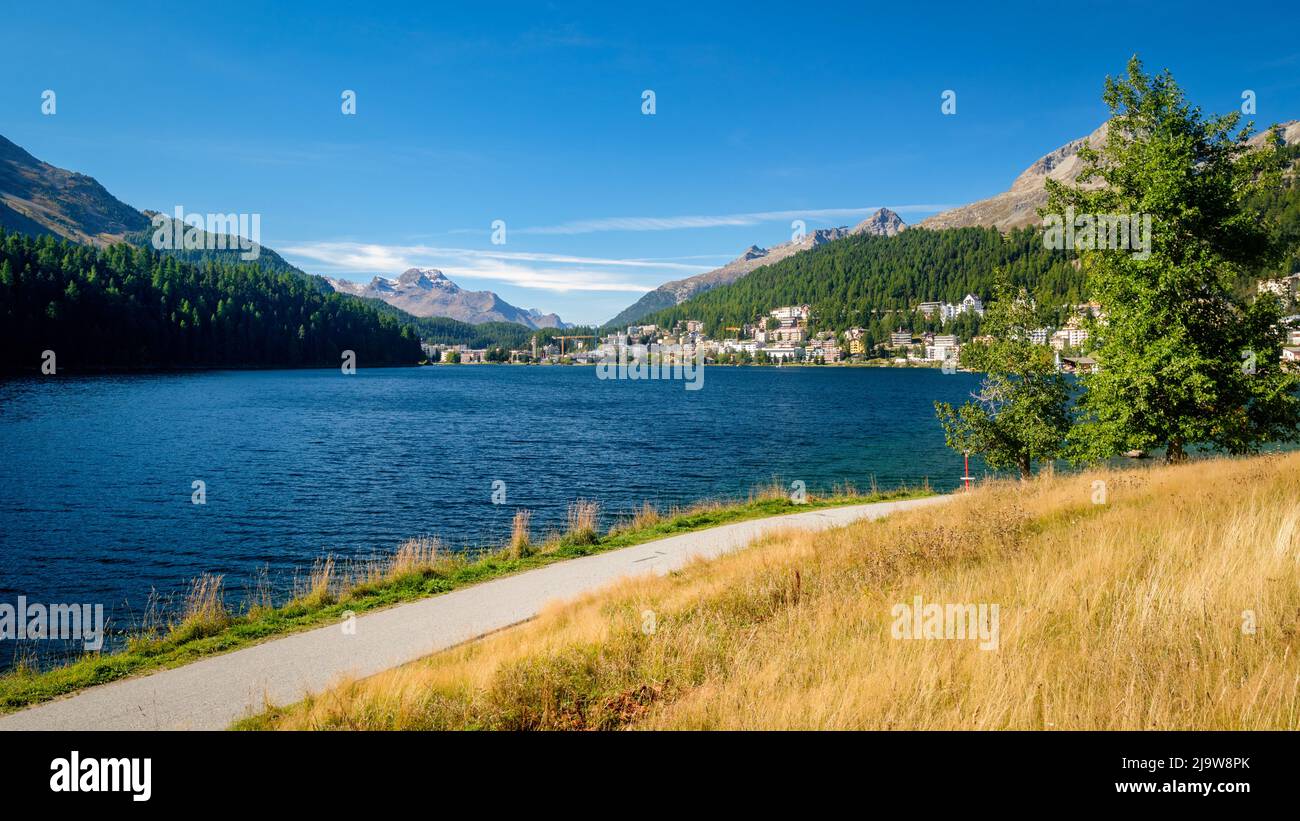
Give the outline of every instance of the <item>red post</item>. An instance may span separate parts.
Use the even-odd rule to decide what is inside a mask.
[[[964,489],[968,492],[971,488],[971,478],[969,467],[969,454],[967,451],[964,455],[964,474],[962,478],[964,483]]]

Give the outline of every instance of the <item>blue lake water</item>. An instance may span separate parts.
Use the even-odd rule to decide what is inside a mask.
[[[502,542],[516,507],[532,509],[534,533],[561,526],[570,500],[599,500],[607,523],[648,500],[661,506],[740,495],[775,478],[804,481],[811,493],[845,482],[888,488],[927,481],[937,489],[953,489],[962,474],[961,457],[946,448],[931,405],[935,400],[964,401],[979,378],[924,369],[709,367],[701,390],[687,391],[681,381],[601,381],[590,367],[449,366],[399,369],[361,369],[355,376],[321,370],[31,378],[0,382],[0,601],[102,602],[119,626],[140,613],[152,590],[172,594],[204,571],[224,574],[233,596],[264,566],[280,586],[322,554],[361,558],[390,551],[409,536],[433,535],[460,547]],[[191,504],[193,481],[206,484],[206,505]],[[492,487],[503,480],[507,504],[492,504]]]

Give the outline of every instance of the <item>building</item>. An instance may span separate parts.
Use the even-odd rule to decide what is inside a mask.
[[[1278,279],[1262,280],[1258,283],[1257,290],[1259,294],[1270,293],[1274,295],[1285,305],[1289,304],[1296,298],[1297,286],[1300,281],[1300,273]]]
[[[771,361],[797,361],[802,358],[804,352],[804,348],[787,345],[772,345],[760,349]]]
[[[959,348],[955,343],[951,345],[944,344],[942,345],[937,343],[925,347],[926,354],[926,360],[942,362],[951,359],[956,359],[959,354]]]
[[[1047,345],[1054,329],[1045,327],[1031,330],[1029,334],[1030,343],[1037,345]]]
[[[955,348],[958,344],[956,335],[948,334],[946,335],[934,335],[931,343],[935,346],[939,346]]]
[[[1097,369],[1097,360],[1091,357],[1086,356],[1080,357],[1069,357],[1061,356],[1059,359],[1061,370],[1067,373],[1091,373]]]
[[[833,332],[820,332],[817,337],[806,349],[806,354],[809,359],[831,363],[838,362],[842,356],[841,350],[837,343]]]
[[[805,321],[810,317],[811,307],[807,304],[795,306],[787,306],[774,309],[769,312],[770,316],[780,321],[789,321],[795,323]]]
[[[890,337],[890,347],[910,347],[913,343],[912,334],[908,331],[900,331],[891,332]]]
[[[1050,344],[1055,350],[1074,349],[1080,347],[1089,337],[1088,330],[1080,328],[1068,326],[1053,333],[1050,339]]]
[[[961,302],[955,304],[943,303],[940,307],[940,319],[944,322],[950,321],[966,313],[973,313],[980,316],[984,315],[984,307],[979,297],[968,293]]]
[[[728,339],[721,343],[722,351],[734,353],[747,353],[754,356],[760,348],[760,344],[755,340],[750,339],[742,340]]]
[[[943,303],[936,301],[930,301],[926,302],[921,302],[916,309],[928,319],[932,319],[942,311]]]
[[[441,352],[441,357],[439,361],[448,362],[453,353],[458,354],[460,363],[464,364],[481,363],[486,361],[487,349],[471,349],[464,345],[455,345],[457,346],[444,348]]]
[[[775,342],[792,344],[805,342],[807,339],[807,333],[804,327],[797,326],[783,327],[767,332],[767,339]]]

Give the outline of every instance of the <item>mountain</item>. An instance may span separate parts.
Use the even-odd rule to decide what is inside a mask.
[[[544,314],[534,309],[524,310],[509,304],[491,291],[471,291],[463,289],[436,269],[410,268],[395,280],[377,276],[367,284],[329,278],[325,279],[335,291],[360,297],[378,299],[417,317],[446,317],[473,324],[492,322],[512,322],[535,329],[568,327],[555,313]]]
[[[357,303],[362,318],[355,320],[364,326],[374,321],[408,327],[428,341],[477,347],[519,347],[542,327],[566,327],[557,316],[524,311],[508,306],[510,315],[519,315],[514,322],[481,322],[473,325],[445,318],[417,317],[379,299],[357,299],[349,295],[355,289],[334,287],[323,277],[309,274],[292,265],[271,249],[256,243],[244,249],[226,233],[224,242],[211,241],[218,235],[201,230],[199,248],[153,249],[155,229],[191,231],[190,227],[177,223],[174,217],[149,210],[138,210],[117,199],[93,178],[45,163],[0,135],[0,229],[33,237],[47,236],[101,249],[120,243],[149,249],[199,268],[209,265],[248,267],[251,263],[271,275],[286,274],[303,281],[309,289],[328,296],[343,290],[338,298]],[[279,285],[264,284],[269,290],[298,291],[296,283],[281,281]],[[148,357],[164,362],[170,354],[149,350]],[[255,248],[258,253],[254,261],[241,259]],[[276,355],[267,360],[273,364],[286,364]]]
[[[127,234],[149,228],[151,220],[141,212],[116,199],[92,177],[53,166],[40,160],[0,135],[0,226],[29,235],[48,234],[80,243],[102,247],[123,240]]]
[[[606,323],[607,327],[616,327],[634,323],[651,314],[673,307],[709,290],[735,282],[757,269],[846,236],[868,235],[875,236],[893,236],[908,228],[898,214],[886,208],[881,208],[851,229],[844,227],[815,230],[800,238],[765,249],[753,244],[734,260],[719,268],[692,277],[668,282],[642,296],[639,300]]]
[[[848,232],[851,235],[867,234],[877,236],[894,236],[907,228],[906,224],[898,214],[887,208],[882,208],[861,222]]]
[[[290,273],[311,279],[324,288],[323,278],[310,275],[290,263],[273,250],[253,241],[246,250],[240,248],[237,242],[229,242],[230,234],[226,235],[227,241],[223,246],[212,240],[216,235],[205,230],[197,232],[202,248],[191,250],[179,248],[159,249],[162,254],[200,265],[206,261],[243,262],[242,255],[256,253],[252,261],[264,270],[280,273]],[[126,234],[124,238],[126,242],[142,247],[153,247],[153,238],[157,229],[175,232],[174,237],[194,229],[171,217],[149,210],[143,210],[143,214],[151,220],[147,229]]]
[[[1039,224],[1041,219],[1036,210],[1048,204],[1044,181],[1050,179],[1069,184],[1075,183],[1083,167],[1077,152],[1087,142],[1097,149],[1105,144],[1108,123],[1104,123],[1091,134],[1068,143],[1041,157],[1026,169],[1014,180],[1010,189],[995,196],[937,214],[921,222],[918,227],[936,229],[968,227],[993,227],[1004,231]],[[1289,146],[1300,142],[1300,121],[1294,120],[1281,125],[1282,138]],[[1249,139],[1252,145],[1262,145],[1266,132]],[[1088,185],[1101,185],[1100,181],[1093,181]]]
[[[138,210],[117,199],[92,177],[45,163],[0,135],[0,225],[9,230],[33,236],[49,235],[86,245],[103,248],[120,241],[143,247],[151,247],[156,225],[152,222],[158,212]],[[197,264],[211,259],[235,262],[241,253],[236,242],[216,243],[207,240],[215,235],[202,231],[203,246],[214,250],[157,249],[166,255]],[[258,252],[256,263],[265,270],[309,276],[271,250],[255,243],[251,247]],[[168,229],[177,223],[173,218],[164,216]]]
[[[893,238],[865,235],[847,236],[763,266],[744,277],[648,315],[640,320],[667,326],[684,319],[700,320],[711,333],[752,321],[776,306],[808,303],[812,308],[816,330],[841,330],[853,326],[865,328],[867,346],[888,341],[891,332],[901,326],[915,332],[937,329],[937,323],[915,311],[922,301],[957,301],[968,292],[986,299],[992,295],[996,271],[1005,270],[1015,283],[1025,286],[1040,309],[1043,325],[1060,325],[1073,314],[1073,306],[1088,299],[1084,273],[1067,254],[1045,249],[1034,208],[1046,202],[1046,195],[1036,195],[1031,186],[1042,186],[1044,177],[1076,181],[1081,167],[1076,153],[1084,140],[1103,139],[1105,131],[1099,130],[1041,158],[1020,175],[1010,192],[921,223],[942,222],[944,230],[908,230]],[[1300,247],[1300,170],[1285,176],[1279,188],[1257,193],[1250,205]],[[1281,128],[1287,157],[1300,169],[1300,122],[1292,121]],[[978,332],[978,317],[965,315],[945,325],[945,330],[965,337]],[[1268,274],[1300,273],[1300,251],[1294,251]],[[1263,134],[1250,140],[1262,144]],[[1253,288],[1253,282],[1243,281],[1241,286]]]

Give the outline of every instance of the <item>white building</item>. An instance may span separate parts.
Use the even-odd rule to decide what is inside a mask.
[[[942,362],[951,358],[955,359],[959,353],[959,348],[955,343],[951,344],[939,344],[937,337],[935,344],[926,346],[926,359],[929,361],[935,361]]]
[[[1296,296],[1298,283],[1300,283],[1300,274],[1277,279],[1261,280],[1258,284],[1257,289],[1260,294],[1267,293],[1272,293],[1285,304],[1289,304]]]
[[[980,316],[984,316],[984,307],[979,297],[968,293],[961,302],[955,304],[949,303],[943,303],[939,310],[941,321],[948,322],[966,313],[970,312]]]
[[[721,347],[722,351],[732,353],[748,353],[753,356],[763,346],[754,340],[741,340],[729,339],[721,341]]]
[[[761,349],[768,357],[771,361],[796,361],[802,358],[804,349],[800,347],[796,347],[789,345],[772,345]]]
[[[1051,346],[1058,351],[1068,348],[1077,348],[1090,337],[1086,329],[1075,327],[1065,327],[1052,334],[1050,341]]]
[[[806,321],[810,315],[810,305],[798,305],[781,307],[770,311],[770,316],[780,321],[788,321],[793,322]]]

